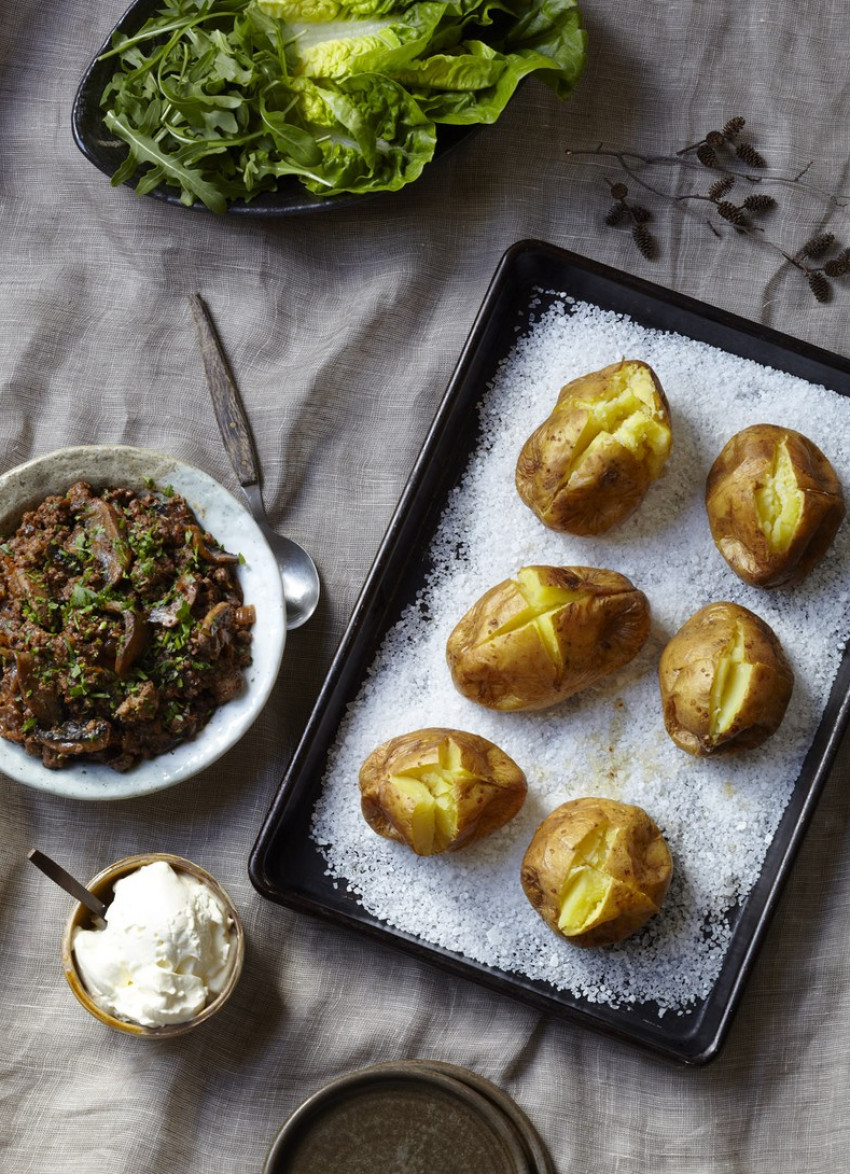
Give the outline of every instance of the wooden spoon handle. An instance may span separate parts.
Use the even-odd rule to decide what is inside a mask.
[[[192,294],[189,299],[197,334],[208,385],[216,417],[226,450],[241,485],[259,484],[259,474],[252,435],[233,375],[208,308],[199,294]]]

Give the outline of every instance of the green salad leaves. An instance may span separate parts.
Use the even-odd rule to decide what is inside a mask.
[[[106,128],[129,147],[127,157],[111,178],[115,186],[141,174],[135,189],[143,195],[162,185],[177,187],[184,205],[200,201],[215,212],[225,212],[229,202],[274,189],[282,176],[294,176],[317,196],[396,190],[416,179],[435,153],[437,123],[464,125],[495,122],[524,76],[535,71],[562,98],[569,94],[583,69],[586,40],[576,0],[166,0],[156,14],[133,36],[116,33],[106,58],[117,58],[117,67],[101,98]]]

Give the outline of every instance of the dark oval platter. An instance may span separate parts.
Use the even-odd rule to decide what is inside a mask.
[[[75,143],[86,158],[110,179],[126,157],[126,145],[110,133],[104,122],[100,102],[103,92],[115,69],[114,59],[100,60],[101,55],[110,50],[116,31],[132,37],[160,7],[163,0],[135,0],[110,31],[87,68],[79,85],[72,108],[72,132]],[[327,211],[360,205],[364,201],[388,196],[394,193],[381,192],[323,197],[312,195],[294,177],[281,180],[276,190],[259,194],[250,201],[236,200],[228,206],[227,215],[253,217],[271,217]],[[443,157],[456,146],[482,128],[478,126],[439,125],[437,133],[437,146],[433,161]],[[209,210],[199,201],[190,206],[182,204],[177,189],[161,186],[146,194],[156,200],[185,209],[209,214]],[[137,175],[124,185],[134,188]]]

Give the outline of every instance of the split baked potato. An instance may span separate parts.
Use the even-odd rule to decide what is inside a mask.
[[[449,728],[438,727],[422,729],[393,738],[376,748],[363,763],[359,777],[362,813],[374,832],[410,847],[417,855],[426,856],[460,849],[498,830],[515,816],[525,800],[527,785],[524,773],[511,758],[492,742],[478,735]]]
[[[729,602],[710,603],[690,618],[664,648],[659,665],[659,680],[665,726],[675,744],[690,754],[700,757],[754,748],[762,744],[779,728],[791,697],[794,681],[793,671],[775,634],[766,622],[745,607]]]
[[[706,507],[714,542],[734,572],[747,583],[768,588],[792,585],[798,582],[823,558],[846,514],[842,488],[830,461],[812,441],[794,430],[770,424],[759,424],[744,429],[729,440],[709,471],[706,488]]]
[[[640,505],[651,483],[660,476],[672,447],[672,433],[668,401],[655,372],[643,361],[626,359],[572,381],[564,387],[550,416],[535,430],[521,449],[516,468],[516,486],[521,498],[547,527],[577,535],[597,535],[625,519]]]
[[[661,908],[672,878],[672,859],[666,843],[654,821],[639,807],[604,798],[587,797],[566,802],[551,813],[538,828],[524,856],[521,868],[521,883],[528,900],[550,928],[577,946],[602,946],[619,942],[642,927]]]
[[[613,571],[583,567],[528,566],[519,570],[515,579],[507,579],[487,591],[460,620],[447,641],[447,660],[456,689],[468,698],[490,709],[509,711],[542,708],[560,702],[625,665],[640,651],[651,629],[648,599],[625,576]]]

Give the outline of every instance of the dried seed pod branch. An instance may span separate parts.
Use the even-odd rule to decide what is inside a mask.
[[[850,195],[828,191],[805,180],[812,163],[792,174],[775,171],[750,141],[739,139],[746,122],[742,116],[733,116],[718,130],[710,130],[700,140],[670,155],[647,155],[632,151],[605,149],[601,143],[593,150],[567,149],[567,156],[594,156],[616,161],[632,186],[652,195],[688,214],[697,216],[718,239],[730,230],[741,236],[747,236],[775,253],[801,273],[814,297],[821,303],[831,300],[834,280],[850,274],[850,247],[840,246],[832,232],[818,232],[792,254],[775,242],[752,219],[777,210],[778,199],[763,190],[765,184],[793,187],[822,198],[832,207],[847,207]],[[659,255],[658,243],[647,225],[654,218],[650,209],[634,201],[626,182],[605,178],[612,200],[605,218],[606,226],[628,228],[635,246],[648,261]],[[664,167],[701,172],[710,167],[717,175],[706,191],[671,192],[651,180],[646,174]],[[733,199],[733,190],[738,183],[760,188]],[[706,218],[697,209],[700,204],[712,205]],[[757,169],[756,176],[744,168]]]

